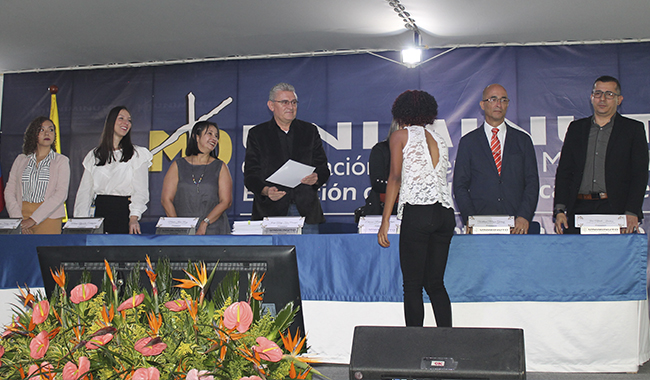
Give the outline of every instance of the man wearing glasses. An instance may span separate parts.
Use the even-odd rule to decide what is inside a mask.
[[[562,149],[555,180],[554,216],[556,233],[580,233],[574,225],[576,214],[625,214],[627,218],[626,233],[637,232],[639,221],[643,217],[642,206],[648,179],[648,146],[643,123],[621,116],[616,110],[623,100],[620,83],[616,78],[609,76],[600,76],[594,83],[591,95],[591,101],[594,111],[593,116],[574,121],[569,125]]]
[[[254,195],[252,214],[252,220],[260,220],[267,216],[305,216],[305,223],[303,233],[318,233],[318,224],[325,221],[317,190],[328,180],[330,173],[327,164],[327,158],[316,125],[296,119],[298,102],[294,87],[286,83],[278,83],[270,92],[267,106],[273,114],[273,118],[252,128],[248,133],[244,172],[244,184]],[[291,188],[267,182],[266,178],[273,174],[289,159],[314,167],[314,172],[304,177],[298,186]]]
[[[510,233],[517,234],[527,234],[538,203],[539,179],[535,151],[529,135],[505,122],[506,113],[509,103],[505,88],[498,84],[491,84],[484,89],[480,105],[485,115],[485,121],[482,126],[462,137],[459,144],[454,168],[453,189],[456,202],[463,219],[463,224],[467,224],[468,217],[476,215],[507,215],[515,217],[515,225]]]

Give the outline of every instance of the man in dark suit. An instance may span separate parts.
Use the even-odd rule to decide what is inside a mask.
[[[302,233],[318,233],[318,224],[325,221],[317,190],[328,180],[330,173],[327,164],[327,158],[316,125],[296,119],[298,101],[294,87],[286,83],[278,83],[270,92],[267,105],[273,114],[273,118],[252,128],[248,133],[244,172],[244,184],[254,195],[252,220],[260,220],[267,216],[305,216],[305,223]],[[302,179],[300,184],[294,188],[286,187],[267,182],[267,178],[281,167],[289,159],[315,167],[315,171]]]
[[[505,88],[498,84],[491,84],[484,89],[480,107],[484,110],[485,120],[482,126],[462,137],[459,144],[455,164],[453,183],[454,196],[465,225],[469,216],[480,215],[507,215],[515,217],[515,225],[510,233],[517,234],[527,234],[538,202],[539,180],[535,151],[530,137],[525,133],[507,124],[505,118],[509,102]]]
[[[564,140],[555,180],[554,216],[556,233],[580,233],[574,225],[576,214],[626,214],[627,224],[626,233],[637,232],[639,222],[643,217],[642,206],[648,180],[648,145],[643,123],[621,116],[616,110],[623,100],[620,83],[616,78],[609,76],[602,76],[595,81],[591,95],[591,101],[594,111],[592,116],[572,122],[569,126]]]

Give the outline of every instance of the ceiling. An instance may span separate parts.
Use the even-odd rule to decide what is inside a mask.
[[[246,57],[282,56],[307,53],[324,54],[352,52],[359,50],[399,50],[413,41],[413,36],[386,0],[72,0],[0,0],[0,73],[61,68],[186,61]],[[495,44],[520,44],[628,41],[650,40],[650,3],[646,0],[528,0],[400,0],[422,33],[422,43],[430,47],[440,47]]]

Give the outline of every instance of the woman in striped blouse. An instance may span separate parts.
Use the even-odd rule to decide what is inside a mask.
[[[40,116],[33,120],[26,129],[24,136],[23,153],[18,156],[12,166],[5,191],[5,197],[8,213],[11,218],[22,218],[21,226],[23,234],[61,234],[61,219],[65,216],[64,203],[67,198],[70,174],[69,158],[55,152],[56,135],[53,122],[46,117]]]

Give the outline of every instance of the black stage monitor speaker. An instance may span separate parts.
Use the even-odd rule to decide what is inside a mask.
[[[513,379],[525,379],[525,363],[523,329],[475,328],[392,327],[366,326],[355,327],[350,364],[350,380],[382,380],[467,379],[504,380]]]
[[[149,281],[144,273],[145,255],[149,255],[154,266],[160,257],[167,257],[170,261],[173,277],[178,278],[186,278],[183,271],[187,266],[188,260],[195,262],[200,260],[205,262],[208,273],[217,266],[212,286],[216,287],[229,271],[238,271],[240,276],[240,300],[245,299],[248,286],[248,275],[252,270],[265,274],[263,285],[265,292],[262,307],[268,310],[274,315],[278,312],[289,302],[293,301],[294,305],[301,308],[301,300],[296,253],[295,246],[68,246],[64,247],[37,247],[38,255],[46,293],[49,297],[56,285],[50,273],[50,268],[55,269],[63,266],[70,285],[75,286],[85,270],[91,274],[93,284],[101,286],[105,269],[104,260],[105,258],[117,272],[119,279],[125,279],[137,264],[141,270],[140,282],[143,287],[149,287]],[[292,330],[299,328],[304,333],[303,311],[299,309],[292,325]]]

